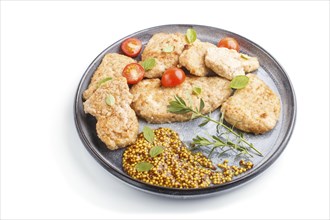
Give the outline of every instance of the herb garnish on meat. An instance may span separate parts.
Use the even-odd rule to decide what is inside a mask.
[[[219,121],[213,119],[207,115],[201,113],[204,107],[204,103],[203,99],[200,99],[200,103],[199,108],[193,108],[192,106],[188,106],[184,100],[179,96],[174,96],[174,100],[170,101],[168,108],[168,112],[179,114],[192,113],[194,118],[204,118],[203,122],[199,125],[200,127],[204,126],[210,122],[217,124],[217,130],[218,136],[211,136],[210,140],[204,137],[196,136],[193,140],[192,144],[196,147],[207,146],[213,146],[211,153],[217,148],[219,148],[224,152],[231,150],[239,155],[244,154],[252,157],[251,150],[255,154],[259,156],[263,156],[261,152],[256,149],[253,144],[248,142],[241,133],[235,131],[223,123],[223,114]],[[229,137],[224,140],[222,136],[226,133],[228,137],[229,132],[236,137],[230,141]],[[227,132],[221,132],[219,128],[224,128]]]

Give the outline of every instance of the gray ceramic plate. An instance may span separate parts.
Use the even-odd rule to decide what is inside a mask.
[[[124,182],[138,189],[155,194],[181,198],[204,196],[218,193],[225,190],[238,186],[250,180],[255,177],[271,165],[279,156],[283,151],[288,143],[294,127],[296,115],[296,101],[292,85],[287,75],[284,70],[276,60],[266,51],[258,45],[251,41],[241,36],[231,32],[217,28],[197,25],[166,25],[151,28],[140,31],[130,35],[116,42],[103,51],[91,64],[83,75],[78,87],[75,99],[74,107],[75,121],[77,130],[84,145],[94,158],[106,169]],[[227,36],[236,38],[240,44],[241,52],[258,57],[261,66],[255,73],[271,87],[281,98],[281,113],[279,121],[274,129],[267,133],[262,135],[258,135],[246,134],[246,138],[256,146],[262,153],[264,157],[255,156],[251,159],[254,164],[254,168],[230,182],[222,185],[211,186],[207,188],[193,189],[177,189],[160,187],[147,184],[133,179],[122,171],[122,154],[124,149],[113,151],[108,150],[104,144],[97,138],[95,127],[96,121],[92,116],[84,114],[83,107],[82,93],[87,87],[94,72],[100,63],[103,57],[106,53],[113,52],[121,53],[120,48],[121,42],[128,37],[135,37],[141,40],[145,46],[154,33],[164,32],[171,33],[178,32],[185,33],[188,28],[193,28],[197,31],[198,37],[201,40],[217,44],[218,40]],[[204,134],[206,131],[211,133],[215,130],[214,126],[210,124],[203,128],[198,127],[199,119],[188,122],[157,125],[147,125],[154,128],[160,127],[169,127],[179,133],[182,140],[188,144],[191,138],[199,134]],[[231,163],[238,163],[239,158],[229,154],[219,158],[215,152],[212,158],[214,163],[220,162],[225,158],[229,158]],[[140,131],[147,122],[140,119]],[[219,117],[219,111],[212,112],[212,117]]]

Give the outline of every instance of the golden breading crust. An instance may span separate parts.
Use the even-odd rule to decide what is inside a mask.
[[[183,51],[179,58],[179,63],[187,69],[188,69],[191,74],[198,76],[205,76],[209,71],[205,64],[205,58],[206,52],[208,48],[215,48],[217,47],[213,44],[206,42],[201,42],[198,40],[196,40],[193,45],[192,45],[187,49]]]
[[[232,80],[235,76],[239,75],[243,75],[245,74],[244,69],[240,60],[240,54],[236,52],[238,51],[232,50],[230,50],[226,48],[208,48],[207,51],[205,58],[205,63],[207,67],[211,69],[217,74],[227,79]]]
[[[137,137],[139,127],[137,118],[134,111],[130,106],[133,96],[129,93],[129,89],[127,83],[126,78],[122,77],[118,77],[102,84],[91,96],[88,100],[84,102],[84,111],[94,116],[97,120],[96,129],[98,137],[104,142],[109,149],[114,150],[128,145],[134,143]],[[105,100],[110,95],[114,96],[114,102],[112,105],[108,105]]]
[[[199,107],[199,97],[203,99],[205,103],[205,106],[202,113],[208,113],[213,111],[221,105],[230,95],[232,91],[230,88],[230,82],[227,80],[220,77],[187,77],[181,85],[170,88],[162,87],[160,79],[146,79],[133,86],[130,91],[134,97],[131,106],[135,110],[136,114],[145,119],[151,123],[164,123],[182,121],[187,121],[191,119],[191,113],[183,114],[174,114],[166,111],[170,101],[174,100],[174,96],[177,95],[183,98],[189,104],[191,96],[191,101],[194,107]],[[199,87],[203,90],[198,97],[192,94],[193,87]]]
[[[240,56],[240,60],[243,66],[245,72],[248,73],[252,72],[258,69],[259,67],[259,63],[257,57],[251,57],[247,55],[241,53]]]
[[[232,96],[226,101],[222,104],[221,110],[224,114],[224,119],[229,123],[233,125],[237,128],[243,131],[258,134],[264,133],[274,128],[279,117],[281,108],[280,101],[279,97],[261,80],[257,76],[253,74],[248,74],[249,79],[250,79],[248,84],[245,88],[235,91],[234,95]]]
[[[206,66],[212,70],[217,74],[227,79],[232,80],[236,76],[245,74],[245,72],[251,72],[259,68],[259,63],[257,58],[248,56],[244,54],[239,53],[235,50],[224,48],[211,47],[213,48],[208,48],[206,54],[205,58],[205,62]]]
[[[108,77],[118,77],[122,76],[122,72],[125,66],[131,63],[135,63],[137,62],[133,59],[124,55],[119,54],[115,53],[108,53],[103,58],[101,63],[98,67],[93,75],[90,83],[88,89],[84,91],[83,96],[83,97],[86,101],[94,92],[97,88],[98,86],[98,82]]]
[[[166,34],[168,33],[158,33],[153,35],[153,36],[149,41],[142,53],[141,57],[143,61],[149,58],[155,58],[156,62],[156,66],[151,69],[145,73],[145,78],[154,78],[161,77],[165,70],[171,67],[176,67],[179,61],[179,57],[183,51],[184,47],[187,43],[184,34],[178,33]],[[163,50],[168,47],[174,47],[172,52],[164,52]]]

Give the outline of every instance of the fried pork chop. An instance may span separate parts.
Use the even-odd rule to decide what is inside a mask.
[[[190,45],[188,49],[185,49],[179,58],[179,63],[187,69],[188,69],[191,74],[198,76],[205,76],[209,71],[205,64],[205,56],[208,48],[215,48],[217,47],[213,44],[206,42],[202,42],[198,40],[196,40],[193,45]]]
[[[146,79],[133,86],[130,91],[134,97],[131,105],[137,115],[143,118],[150,123],[166,123],[171,122],[186,121],[190,120],[192,116],[191,113],[181,114],[174,114],[167,111],[168,106],[170,101],[174,100],[174,96],[177,95],[181,97],[189,104],[191,97],[191,102],[194,107],[199,107],[201,97],[205,103],[205,106],[202,111],[203,114],[211,112],[218,108],[230,95],[232,91],[230,87],[230,82],[227,80],[220,77],[187,77],[185,81],[181,85],[170,88],[162,87],[160,79]],[[203,90],[199,96],[192,94],[193,88],[198,87]]]
[[[94,92],[98,87],[99,82],[104,79],[108,77],[112,77],[113,78],[122,76],[122,72],[125,66],[131,63],[135,63],[137,62],[133,59],[124,55],[119,54],[115,53],[108,53],[103,58],[101,63],[98,67],[93,75],[90,83],[88,89],[84,91],[83,96],[83,97],[86,101]]]
[[[224,102],[221,108],[221,112],[224,113],[224,119],[229,123],[233,125],[237,128],[243,131],[258,134],[264,133],[274,128],[279,118],[281,105],[279,97],[260,79],[254,74],[248,74],[249,80],[248,84],[245,88],[241,89],[235,91],[234,95]]]
[[[251,57],[244,54],[240,54],[240,60],[243,66],[244,71],[247,73],[253,72],[254,71],[258,69],[259,67],[259,62],[257,58],[258,57]]]
[[[251,72],[257,69],[259,65],[257,58],[253,57],[246,56],[239,53],[235,50],[224,48],[218,48],[215,47],[207,49],[205,58],[205,62],[206,66],[212,70],[217,74],[227,79],[232,80],[236,76],[245,74],[245,72]]]
[[[179,61],[179,57],[183,51],[184,47],[187,43],[184,34],[178,33],[174,33],[170,34],[166,33],[158,33],[153,35],[153,36],[149,41],[142,53],[142,62],[149,58],[155,58],[156,62],[156,66],[149,70],[145,72],[145,78],[154,78],[161,77],[165,70],[171,67],[176,67]],[[170,48],[170,50],[166,49]],[[164,52],[169,51],[171,52]]]
[[[104,142],[109,149],[114,150],[128,145],[134,143],[137,137],[139,125],[136,115],[132,108],[130,106],[133,97],[130,93],[127,83],[126,78],[122,77],[117,77],[100,85],[98,89],[84,102],[84,111],[94,116],[97,120],[96,129],[98,137]],[[106,99],[111,96],[113,97],[113,102],[107,103]]]

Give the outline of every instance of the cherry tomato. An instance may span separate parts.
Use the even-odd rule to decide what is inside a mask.
[[[170,68],[166,70],[162,76],[161,82],[163,87],[173,87],[179,85],[185,81],[186,76],[183,70],[178,68]]]
[[[142,80],[143,76],[144,78],[144,72],[145,74],[144,68],[140,65],[136,63],[132,63],[127,65],[126,65],[124,69],[123,70],[122,75],[127,79],[127,83],[130,84],[135,84]]]
[[[238,42],[237,43],[236,39],[230,37],[226,37],[226,38],[221,39],[218,44],[218,47],[224,47],[229,49],[233,49],[237,51],[238,53],[240,48]]]
[[[130,57],[136,57],[140,52],[142,48],[142,43],[139,39],[133,38],[128,38],[121,44],[121,48],[125,55],[129,56]]]

